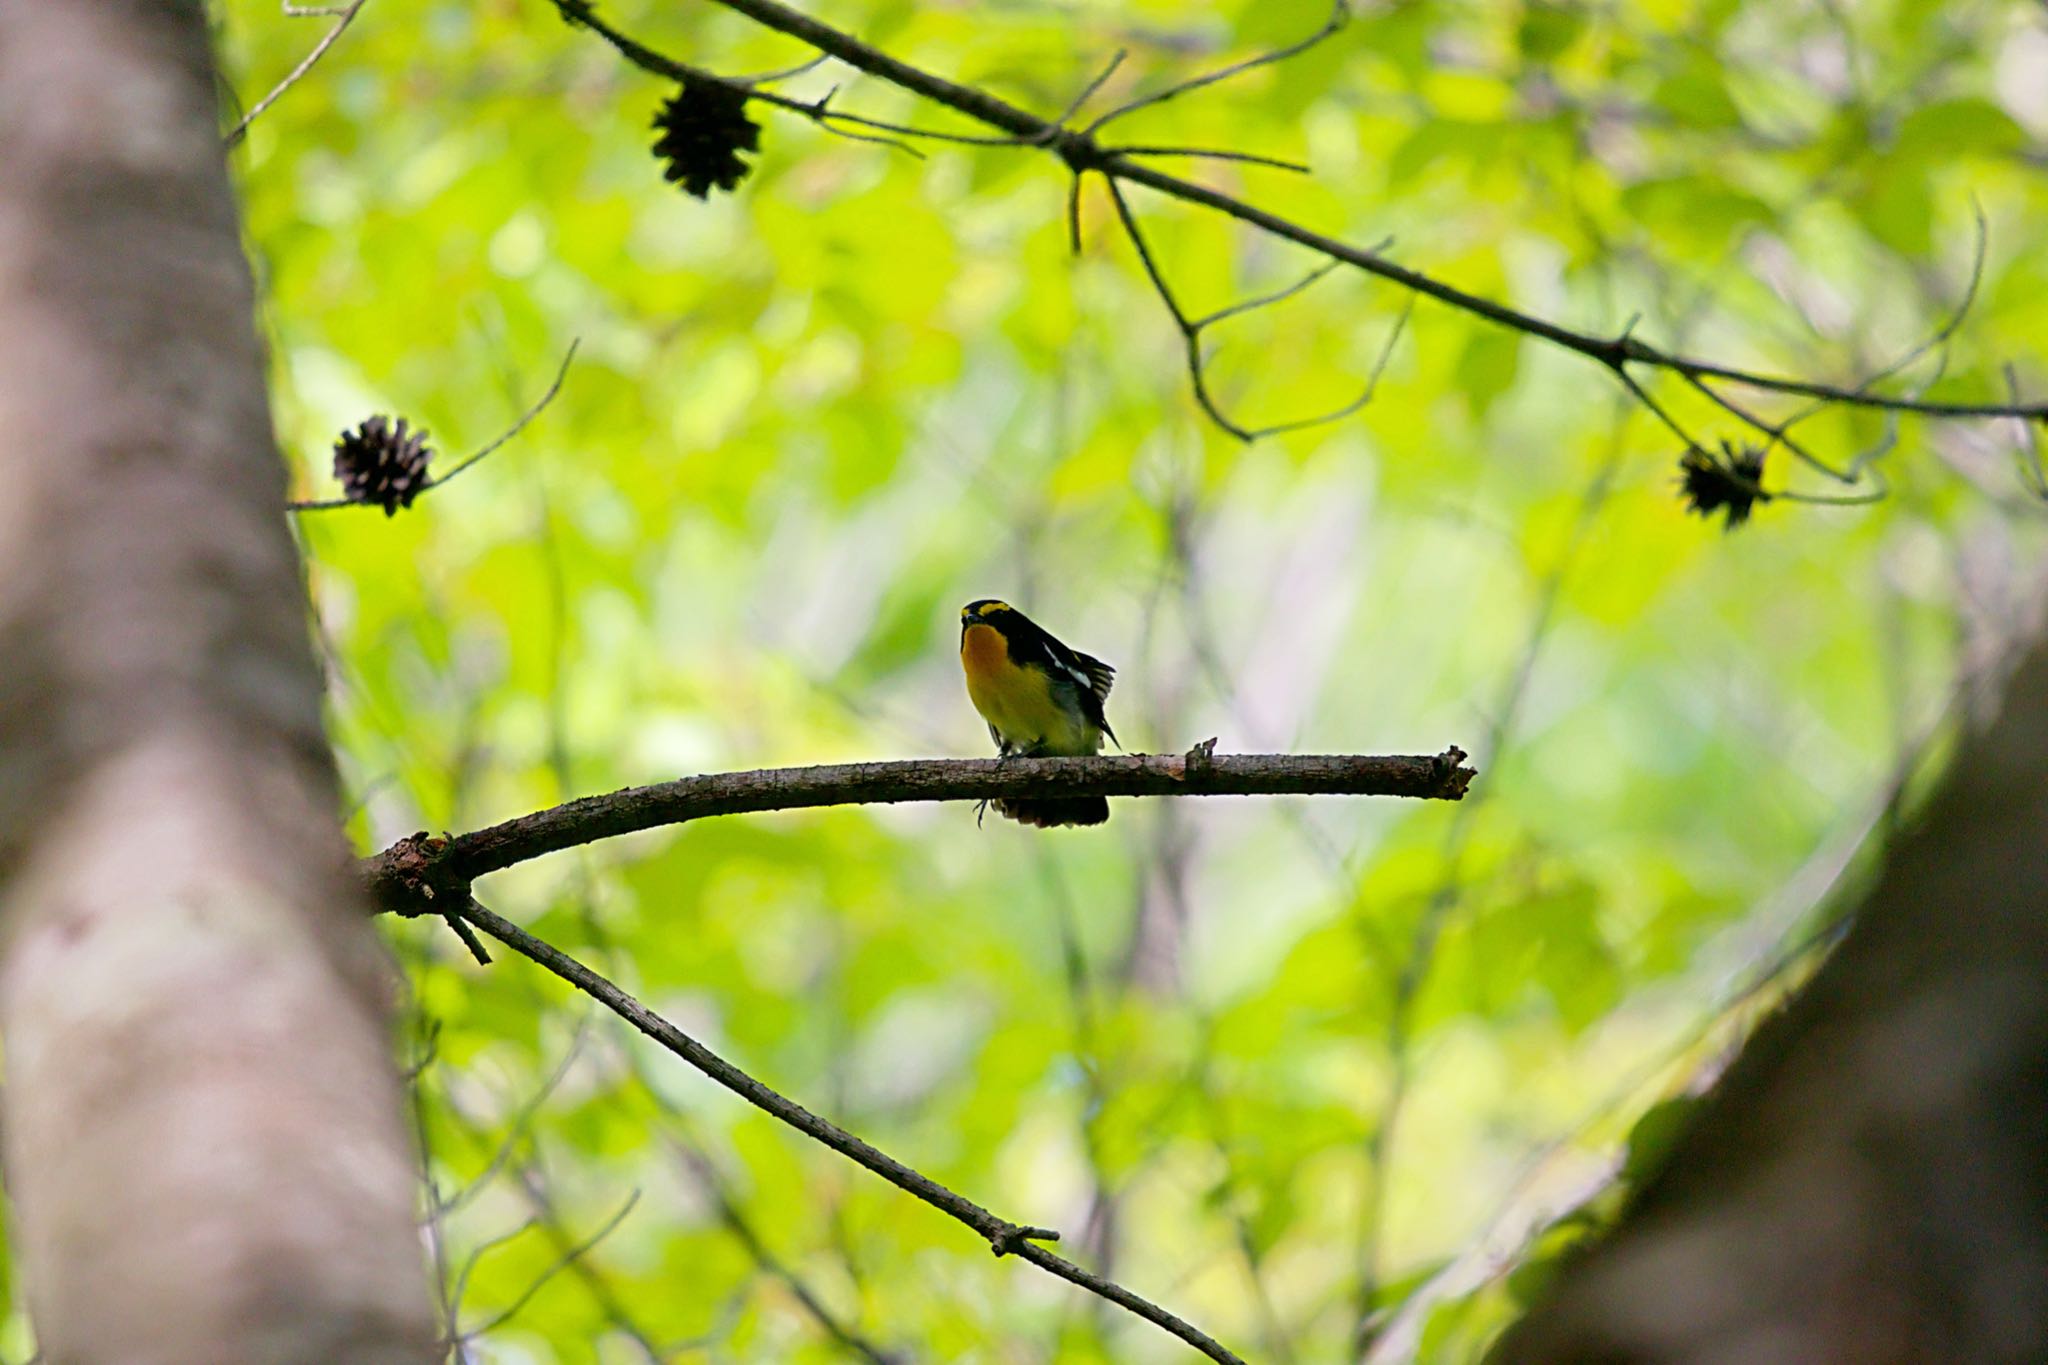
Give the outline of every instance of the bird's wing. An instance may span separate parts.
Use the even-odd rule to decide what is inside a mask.
[[[1115,735],[1106,718],[1104,707],[1114,681],[1115,669],[1110,665],[1092,656],[1070,649],[1048,635],[1046,639],[1049,653],[1058,670],[1078,688],[1084,714],[1089,722],[1098,727],[1115,743]]]
[[[1094,695],[1099,703],[1106,701],[1113,685],[1115,673],[1114,667],[1092,656],[1076,651],[1068,651],[1077,676]]]

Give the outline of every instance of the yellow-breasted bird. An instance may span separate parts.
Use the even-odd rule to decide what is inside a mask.
[[[1104,739],[1116,741],[1103,709],[1116,672],[1110,665],[1064,645],[1016,609],[997,599],[980,599],[962,609],[961,659],[970,699],[987,724],[1001,757],[1082,756],[1099,753]],[[992,803],[998,813],[1030,826],[1098,825],[1108,819],[1107,799],[1100,796],[1069,798],[996,798]]]

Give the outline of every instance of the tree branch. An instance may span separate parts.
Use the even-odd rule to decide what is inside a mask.
[[[416,498],[447,483],[512,440],[537,418],[559,395],[580,343],[580,337],[571,340],[552,382],[544,393],[504,431],[442,474],[428,479],[418,487]],[[351,507],[375,507],[381,504],[345,497],[326,499],[297,500],[285,503],[286,510],[292,512],[323,511]]]
[[[335,17],[337,21],[300,63],[250,109],[222,139],[223,147],[231,150],[243,140],[250,125],[310,71],[326,54],[354,21],[367,0],[352,0],[348,4],[300,10],[287,3],[285,10],[288,17]]]
[[[1369,795],[1461,800],[1476,771],[1460,766],[1467,754],[1455,746],[1436,756],[1299,755],[1212,755],[1213,739],[1183,755],[1129,755],[1025,759],[919,759],[708,774],[582,798],[466,834],[439,839],[416,833],[358,864],[381,909],[407,915],[455,913],[473,879],[537,857],[616,836],[712,816],[852,804],[1090,796]]]
[[[1386,259],[1377,250],[1346,243],[1222,192],[1132,160],[1148,149],[1100,144],[1092,126],[1076,129],[1036,116],[984,90],[954,82],[903,61],[775,0],[716,0],[721,4],[861,71],[956,111],[1007,136],[992,138],[922,130],[831,114],[866,126],[959,142],[1039,147],[1057,154],[1077,176],[1091,171],[1209,209],[1471,315],[1589,358],[1616,374],[1639,400],[1646,395],[1629,376],[1629,366],[1670,372],[1690,381],[1716,380],[1827,403],[1952,419],[2001,417],[2048,421],[2048,402],[1993,401],[1951,402],[1872,393],[1870,379],[1856,385],[1840,385],[1735,367],[1662,349],[1625,331],[1612,337],[1581,331],[1505,305]],[[695,69],[669,59],[592,20],[588,0],[554,0],[566,18],[592,28],[642,68],[673,77]],[[1222,73],[1287,56],[1330,36],[1341,24],[1342,4],[1331,21],[1305,41]],[[749,89],[748,97],[769,100],[821,121],[824,108]],[[1171,89],[1175,94],[1208,82],[1200,79]],[[1243,438],[1253,434],[1224,423],[1226,429]]]
[[[657,1043],[737,1095],[965,1225],[986,1239],[996,1256],[1017,1255],[1146,1319],[1223,1365],[1244,1365],[1241,1358],[1194,1326],[1148,1300],[1049,1251],[1036,1243],[1058,1240],[1057,1231],[1013,1223],[912,1169],[770,1088],[711,1051],[590,967],[510,923],[469,898],[459,913],[478,928],[595,999]]]

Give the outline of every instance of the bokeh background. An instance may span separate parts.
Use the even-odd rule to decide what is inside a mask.
[[[445,466],[510,426],[581,338],[560,397],[513,443],[394,519],[358,507],[297,518],[356,840],[366,852],[419,828],[462,831],[581,795],[700,771],[988,751],[953,659],[960,603],[1000,595],[1121,671],[1108,714],[1131,750],[1473,752],[1482,774],[1462,806],[1357,799],[1117,801],[1103,830],[1038,833],[945,805],[722,818],[549,857],[481,884],[483,901],[603,970],[750,1072],[1008,1218],[1062,1228],[1068,1252],[1270,1362],[1375,1359],[1471,1360],[1606,1200],[1650,1106],[1696,1085],[1811,962],[1888,829],[1939,774],[1955,696],[2023,628],[2044,541],[2029,438],[2014,427],[1822,412],[1800,428],[1816,453],[1868,471],[1853,489],[1773,454],[1765,484],[1869,504],[1767,503],[1736,532],[1684,514],[1673,438],[1595,366],[1433,303],[1414,308],[1371,404],[1347,419],[1243,446],[1194,407],[1178,338],[1092,184],[1077,257],[1066,242],[1064,169],[1042,152],[924,143],[924,160],[768,111],[754,174],[702,203],[661,180],[648,121],[668,91],[540,0],[371,0],[321,63],[254,124],[234,157],[298,495],[327,497],[333,435],[375,411],[425,424]],[[1932,337],[1977,283],[1961,327],[1890,382],[1939,397],[2043,393],[2048,14],[2021,0],[1662,0],[1647,4],[1384,0],[1308,54],[1131,117],[1127,137],[1305,158],[1312,176],[1210,161],[1172,167],[1471,290],[1582,328],[1851,385]],[[440,925],[386,923],[407,993],[404,1051],[427,1155],[422,1230],[468,1361],[1169,1361],[1187,1353],[1158,1331],[1045,1276],[734,1099],[515,958],[479,969]],[[1325,3],[835,3],[811,10],[896,55],[1053,114],[1121,47],[1131,53],[1091,109],[1315,30]],[[1215,391],[1250,424],[1315,414],[1359,391],[1409,300],[1348,271],[1216,331]],[[1191,311],[1283,286],[1315,259],[1141,190],[1145,231]],[[655,49],[730,75],[785,69],[812,54],[716,6],[616,0],[600,12]],[[333,20],[217,2],[228,122],[296,65]],[[777,87],[882,118],[976,131],[873,80],[827,66]],[[1708,439],[1741,434],[1667,379],[1653,391]]]

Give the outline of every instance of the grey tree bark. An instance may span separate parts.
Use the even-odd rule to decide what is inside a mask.
[[[387,1035],[389,977],[345,857],[297,560],[280,510],[285,486],[266,404],[250,281],[220,144],[206,17],[196,0],[0,0],[0,1031],[5,1044],[5,1160],[15,1248],[47,1362],[427,1361],[438,1354],[413,1210],[416,1182]]]
[[[1555,1294],[1508,1333],[1492,1356],[1515,1365],[1683,1361],[1703,1365],[1904,1365],[1912,1363],[2048,1361],[2048,645],[2037,645],[2011,683],[1996,723],[1962,747],[1949,782],[1920,824],[1897,843],[1847,938],[1796,999],[1759,1029],[1609,1238],[1562,1274]]]

